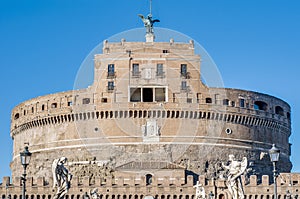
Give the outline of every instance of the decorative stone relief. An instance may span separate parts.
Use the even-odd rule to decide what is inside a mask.
[[[160,129],[158,125],[156,120],[154,119],[151,119],[147,120],[145,125],[142,125],[142,129],[143,139],[144,142],[159,142]]]

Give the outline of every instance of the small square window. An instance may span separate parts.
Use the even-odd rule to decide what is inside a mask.
[[[107,98],[102,98],[101,101],[103,103],[107,103]]]
[[[84,98],[82,103],[85,104],[89,104],[90,102],[90,98]]]
[[[51,106],[51,108],[57,108],[57,103],[52,103]]]
[[[181,90],[187,90],[187,82],[186,81],[182,81],[181,84]]]
[[[108,83],[108,91],[110,91],[114,90],[114,83],[115,82],[111,81],[109,82]]]
[[[206,103],[212,103],[212,98],[206,98]]]

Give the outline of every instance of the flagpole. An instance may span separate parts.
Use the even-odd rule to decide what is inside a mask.
[[[152,0],[150,0],[150,15],[152,15]]]

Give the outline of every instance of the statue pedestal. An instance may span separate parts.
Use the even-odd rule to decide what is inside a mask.
[[[146,42],[154,42],[155,37],[153,33],[147,33],[145,37],[146,38]]]

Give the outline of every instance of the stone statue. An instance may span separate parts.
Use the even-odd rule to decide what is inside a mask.
[[[153,20],[152,21],[152,16],[150,13],[146,18],[141,14],[137,15],[142,19],[143,22],[145,27],[146,27],[146,33],[149,34],[153,34],[153,25],[155,22],[159,22],[161,21],[157,19]]]
[[[100,197],[98,193],[98,189],[96,188],[92,189],[90,189],[90,194],[92,199],[99,199]]]
[[[229,155],[229,165],[225,165],[223,162],[222,165],[227,171],[228,169],[227,183],[226,183],[230,193],[231,194],[233,199],[244,199],[244,192],[242,184],[241,175],[246,171],[247,165],[247,158],[245,157],[243,157],[242,161],[236,161],[234,155]]]
[[[70,187],[70,183],[72,178],[71,172],[70,174],[68,170],[64,165],[67,161],[67,159],[66,157],[62,157],[58,159],[55,159],[52,164],[53,182],[53,188],[57,187],[57,191],[53,198],[54,199],[64,199],[64,196],[67,194]]]
[[[199,181],[196,182],[198,183],[194,186],[192,187],[196,188],[196,192],[195,196],[196,194],[196,199],[205,199],[206,197],[205,190],[203,186],[201,186],[203,185],[199,183]]]

